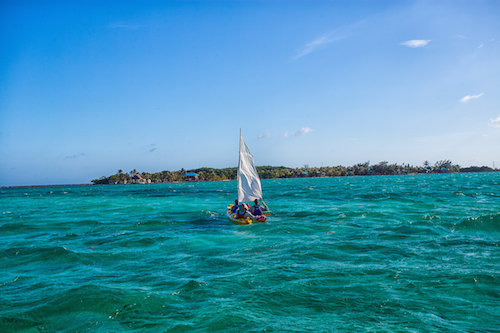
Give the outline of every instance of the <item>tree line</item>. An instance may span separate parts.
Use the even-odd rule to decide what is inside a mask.
[[[441,160],[432,165],[426,160],[422,166],[414,166],[407,164],[391,164],[386,161],[379,162],[378,164],[371,165],[369,161],[351,166],[311,167],[305,166],[301,168],[292,168],[281,166],[257,166],[256,168],[259,175],[262,179],[287,178],[312,177],[360,176],[367,175],[399,175],[410,174],[464,172],[483,172],[500,171],[486,166],[475,166],[463,168],[449,160]],[[140,173],[134,169],[127,173],[120,170],[113,175],[92,180],[93,184],[124,184],[136,182],[139,179],[144,182],[160,183],[165,182],[179,182],[184,181],[183,174],[188,173],[196,173],[199,181],[235,180],[237,177],[237,167],[220,169],[203,167],[196,169],[172,171],[163,171],[155,173],[142,172]]]

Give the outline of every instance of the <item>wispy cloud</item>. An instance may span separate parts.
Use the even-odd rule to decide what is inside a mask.
[[[151,144],[149,147],[148,151],[151,153],[157,150],[158,150],[158,148],[156,144]]]
[[[500,114],[498,117],[494,119],[490,119],[490,125],[497,128],[500,128]]]
[[[262,139],[271,137],[271,133],[270,131],[266,131],[266,132],[259,134],[258,139]]]
[[[295,133],[295,136],[301,136],[305,134],[309,133],[313,130],[312,129],[308,127],[303,127],[305,128],[302,128]]]
[[[479,45],[478,44],[477,49],[482,49],[480,48],[486,47],[493,43],[496,43],[496,39],[494,38],[489,39],[484,41],[481,41]]]
[[[108,27],[112,29],[116,29],[133,30],[137,29],[140,27],[139,25],[129,24],[116,22],[115,23],[111,23]]]
[[[313,131],[311,128],[307,127],[304,127],[293,133],[288,132],[288,131],[284,133],[284,137],[296,136],[300,136],[304,135]]]
[[[341,35],[337,31],[328,33],[321,36],[307,43],[303,46],[296,52],[292,58],[292,60],[297,60],[305,56],[326,46],[327,45],[339,40],[346,38],[346,35]]]
[[[471,95],[467,95],[460,99],[460,102],[465,103],[466,103],[471,100],[480,98],[481,97],[485,94],[483,93],[479,93],[481,94]]]
[[[295,61],[301,58],[314,52],[324,48],[329,45],[333,43],[347,38],[355,34],[358,29],[362,26],[366,24],[367,19],[363,19],[350,24],[338,27],[325,33],[314,39],[304,44],[302,47],[298,48],[291,58],[292,61]]]
[[[432,41],[430,40],[410,40],[400,43],[400,45],[406,46],[412,48],[416,48],[423,47],[427,45]]]
[[[83,157],[87,155],[84,153],[78,153],[80,154],[68,155],[63,158],[68,159],[74,159],[79,157]]]

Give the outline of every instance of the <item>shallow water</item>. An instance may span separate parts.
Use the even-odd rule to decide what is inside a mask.
[[[175,332],[192,331],[419,331],[494,331],[500,328],[500,173],[456,174],[263,180],[266,201],[274,213],[269,222],[243,226],[232,224],[225,216],[225,205],[234,202],[236,181],[194,183],[0,189],[0,332],[99,331]]]

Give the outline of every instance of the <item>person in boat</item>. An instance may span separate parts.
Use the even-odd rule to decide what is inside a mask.
[[[253,221],[255,218],[255,217],[252,213],[247,210],[247,206],[243,203],[240,203],[237,210],[236,211],[236,218],[239,219],[244,219],[248,217],[252,219]]]
[[[256,216],[260,215],[264,215],[263,214],[264,211],[268,211],[268,208],[266,204],[262,201],[263,208],[259,204],[259,200],[257,199],[254,200],[254,205],[251,209],[252,214]]]
[[[238,200],[236,199],[234,204],[232,208],[231,209],[231,213],[234,214],[238,208]]]

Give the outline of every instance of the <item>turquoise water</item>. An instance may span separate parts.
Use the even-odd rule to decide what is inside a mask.
[[[500,327],[500,173],[460,174],[323,178],[263,180],[266,201],[275,214],[268,222],[245,226],[231,224],[225,216],[225,208],[236,196],[236,181],[226,182],[0,189],[0,332],[96,331],[100,332],[285,331],[325,332],[332,331],[455,331],[478,332],[497,331]]]

